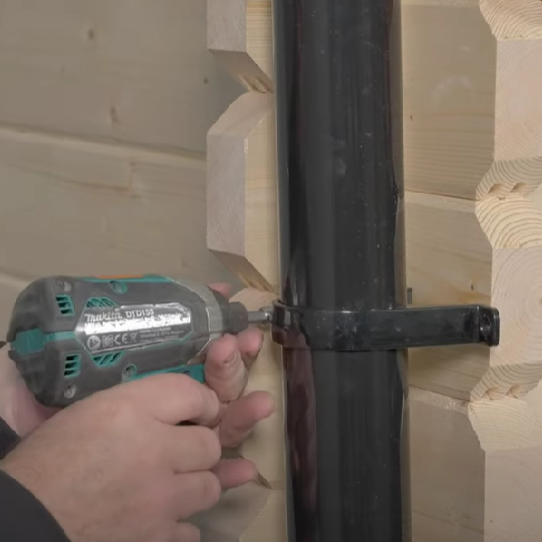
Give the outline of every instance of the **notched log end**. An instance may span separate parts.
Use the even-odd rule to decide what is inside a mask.
[[[531,39],[542,38],[542,3],[538,0],[480,0],[480,8],[482,13],[490,27],[492,32],[498,40],[508,40]]]
[[[228,269],[239,277],[239,278],[246,286],[260,290],[276,292],[278,288],[276,281],[273,283],[269,282],[254,266],[245,256],[212,250],[212,252],[217,256]]]

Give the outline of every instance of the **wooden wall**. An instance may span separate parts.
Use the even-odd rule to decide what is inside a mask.
[[[205,156],[207,131],[228,105],[240,94],[242,88],[226,74],[206,47],[206,2],[199,0],[0,0],[0,336],[3,336],[15,294],[30,280],[44,274],[63,273],[72,274],[153,272],[198,278],[207,281],[232,277],[205,246]]]
[[[29,280],[45,274],[62,273],[74,274],[155,272],[197,278],[204,281],[233,278],[206,248],[205,160],[206,134],[213,123],[243,91],[207,51],[205,0],[0,0],[0,339],[4,335],[13,299]],[[408,189],[435,196],[445,185],[453,190],[442,197],[474,199],[475,194],[462,192],[466,185],[453,182],[456,175],[476,184],[492,162],[493,124],[496,72],[493,49],[482,44],[491,38],[474,0],[404,0],[407,24],[418,24],[414,42],[425,55],[441,54],[435,42],[455,53],[445,62],[423,63],[423,55],[405,47],[405,58],[411,58],[410,73],[424,76],[406,79],[405,90],[425,99],[412,102],[413,109],[434,109],[431,123],[424,125],[416,112],[404,119],[413,136],[407,151],[407,173],[420,182]],[[518,159],[529,158],[528,167],[516,170],[515,175],[527,187],[540,184],[541,138],[537,136],[540,116],[539,54],[523,55],[517,36],[533,39],[526,50],[538,52],[542,35],[542,7],[533,0],[517,0],[512,18],[524,20],[510,35],[493,29],[496,37],[511,47],[501,66],[522,66],[524,79],[509,74],[498,81],[508,83],[499,99],[519,104],[515,93],[521,92],[530,108],[527,116],[511,116],[513,130],[501,130],[520,143],[501,164],[514,169]],[[481,464],[478,440],[459,440],[451,428],[465,429],[462,419],[443,425],[435,414],[431,420],[445,430],[443,450],[453,434],[461,453],[451,453],[460,462],[446,465],[450,492],[444,493],[435,472],[437,501],[429,491],[424,506],[430,509],[465,493],[453,475],[467,463],[487,483],[467,501],[494,512],[492,496],[505,508],[509,506],[487,481],[503,470],[498,464]],[[465,498],[457,508],[443,507],[448,540],[458,540],[465,519],[460,515]],[[429,102],[419,89],[439,76],[445,83]],[[526,396],[539,417],[542,413],[542,385]],[[483,6],[497,6],[488,14],[505,14],[506,1],[482,1]],[[471,540],[486,540],[484,531],[470,528]],[[529,475],[515,478],[529,488],[537,486]],[[444,70],[464,72],[468,75],[446,79]],[[439,189],[429,188],[437,172],[442,182]],[[444,402],[440,411],[463,417]],[[527,513],[534,508],[522,504],[510,509]],[[542,207],[542,187],[531,196]],[[514,398],[508,397],[490,404],[507,406]],[[442,432],[427,435],[427,442],[436,443]],[[518,131],[527,125],[528,144]],[[445,540],[443,524],[434,523]],[[478,146],[480,132],[489,136]],[[511,427],[520,419],[516,415],[507,426]],[[516,463],[521,467],[522,455],[515,455]],[[510,170],[491,169],[492,175]],[[480,81],[480,86],[470,87],[472,80]]]

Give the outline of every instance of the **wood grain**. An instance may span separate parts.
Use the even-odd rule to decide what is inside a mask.
[[[208,45],[223,65],[250,90],[232,103],[210,130],[208,136],[207,215],[207,246],[249,287],[234,297],[252,310],[267,306],[275,299],[278,288],[278,241],[274,106],[272,83],[271,2],[267,0],[208,0]],[[205,542],[284,542],[287,537],[286,510],[284,400],[283,395],[283,372],[279,347],[273,343],[267,329],[263,348],[251,372],[246,392],[264,389],[274,398],[276,409],[272,416],[260,424],[239,450],[240,454],[255,463],[265,484],[259,491],[268,498],[256,509],[250,493],[239,496],[242,506],[228,512],[229,522],[235,529],[222,525],[223,503],[209,517],[210,531]]]
[[[403,0],[405,168],[408,283],[413,287],[414,305],[488,303],[501,310],[502,336],[500,347],[491,350],[482,345],[412,351],[411,438],[413,526],[415,542],[503,542],[511,540],[538,541],[542,530],[540,510],[542,490],[542,429],[536,414],[520,399],[542,379],[542,278],[542,209],[531,201],[542,196],[539,191],[542,180],[542,133],[539,129],[541,82],[539,75],[541,14],[539,0]],[[232,222],[233,239],[223,235],[223,243],[232,243],[226,252],[235,254],[245,249],[242,235],[246,203],[244,191],[229,180],[232,207],[227,212],[238,219]],[[235,145],[237,164],[232,170],[243,170],[244,158],[240,150],[250,153],[250,145]],[[239,126],[251,116],[239,108]],[[244,274],[246,258],[236,271]],[[223,46],[229,51],[236,51],[237,45]],[[265,456],[262,444],[255,453]],[[221,36],[238,35],[232,29]],[[521,511],[509,502],[520,502]],[[246,27],[244,15],[237,20]]]
[[[538,187],[542,173],[542,133],[539,128],[542,117],[540,65],[542,61],[542,8],[539,0],[520,0],[513,2],[498,0],[465,0],[461,2],[444,0],[403,0],[405,167],[405,180],[408,190],[472,199],[481,199],[491,191],[503,197],[510,192],[530,193]]]
[[[476,400],[488,394],[494,399],[508,395],[520,397],[538,385],[542,375],[542,275],[538,271],[542,266],[542,212],[537,206],[519,195],[511,195],[504,200],[491,196],[479,202],[408,192],[406,200],[408,282],[413,289],[413,305],[460,304],[479,303],[498,307],[501,319],[501,341],[499,347],[490,349],[480,345],[421,349],[411,351],[411,381],[412,385],[461,399]]]
[[[516,0],[512,3],[506,0],[480,0],[480,8],[490,26],[492,31],[498,39],[505,40],[526,40],[542,38],[542,6],[539,0]]]
[[[538,542],[542,530],[542,517],[539,510],[542,505],[542,425],[537,415],[523,401],[510,398],[495,401],[488,399],[467,403],[430,392],[413,388],[410,395],[410,411],[415,422],[411,429],[411,446],[413,490],[412,496],[414,541],[419,542],[507,542],[514,540],[525,542]]]
[[[501,343],[492,350],[482,345],[411,350],[411,431],[413,539],[419,542],[473,542],[538,541],[542,530],[540,511],[542,490],[542,388],[538,385],[542,376],[542,277],[542,207],[539,203],[542,178],[542,143],[541,120],[542,4],[537,0],[403,0],[405,57],[405,165],[407,240],[407,281],[412,288],[414,305],[483,303],[499,308],[501,320]],[[538,413],[519,398],[538,408]]]
[[[277,193],[274,144],[274,117],[272,96],[249,91],[234,102],[211,129],[208,134],[207,187],[207,245],[246,285],[275,292],[278,286]]]
[[[45,275],[62,273],[80,275],[152,272],[207,281],[234,279],[205,247],[205,161],[126,147],[95,144],[4,129],[0,131],[0,179],[3,195],[0,199],[0,245],[2,252],[1,272],[26,280]]]
[[[228,71],[248,89],[260,92],[268,92],[272,90],[273,68],[273,60],[271,44],[272,36],[272,27],[271,20],[272,2],[268,0],[207,0],[208,42],[208,47],[217,57]]]
[[[5,340],[9,325],[12,309],[19,293],[27,286],[28,282],[24,280],[1,273],[0,274],[0,342]]]
[[[201,153],[205,152],[207,130],[228,104],[240,94],[241,87],[232,80],[206,49],[205,29],[206,21],[205,1],[199,0],[100,0],[85,1],[59,0],[2,0],[0,8],[0,123],[112,142],[119,141],[172,149],[182,149]]]
[[[243,444],[239,450],[243,457],[252,461],[256,464],[260,473],[268,484],[275,489],[284,489],[285,455],[285,450],[275,443],[282,443],[284,438],[284,407],[282,398],[283,370],[281,359],[280,347],[272,341],[269,329],[265,329],[265,338],[264,345],[258,359],[251,369],[249,382],[245,393],[261,390],[268,391],[275,402],[275,410],[272,416],[260,423],[253,433]],[[271,305],[278,297],[272,292],[250,289],[244,289],[234,296],[234,300],[242,303],[250,310],[257,310]]]

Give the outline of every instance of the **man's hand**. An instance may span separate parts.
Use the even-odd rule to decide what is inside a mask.
[[[220,402],[220,414],[214,425],[223,448],[236,448],[248,437],[257,423],[271,415],[274,409],[274,404],[268,393],[260,391],[243,396],[250,368],[257,358],[263,343],[263,334],[258,328],[250,328],[235,337],[227,336],[213,343],[207,353],[205,365],[205,375],[207,384],[217,395]],[[240,485],[258,475],[255,466],[250,462],[243,459],[222,461],[218,467],[221,477],[228,480],[230,485]],[[228,297],[229,289],[227,285],[219,284],[210,286]]]
[[[248,435],[255,423],[271,414],[273,406],[269,396],[263,393],[252,394],[233,404],[243,393],[247,379],[247,372],[259,353],[264,338],[260,330],[250,329],[239,335],[237,339],[231,336],[226,337],[214,343],[209,350],[206,363],[206,378],[208,386],[216,392],[222,403],[220,432],[224,448],[235,447]],[[59,410],[40,405],[28,390],[13,361],[9,358],[7,346],[0,350],[0,416],[20,437],[24,437]],[[230,293],[228,284],[218,283],[210,286],[228,298]]]
[[[161,375],[122,385],[99,393],[57,413],[38,404],[30,394],[5,351],[0,353],[0,398],[5,399],[2,390],[8,392],[10,401],[0,403],[0,415],[22,436],[29,435],[0,465],[7,472],[33,492],[55,516],[74,542],[132,542],[167,541],[192,542],[200,539],[197,530],[183,520],[216,504],[221,490],[247,483],[258,475],[255,466],[244,459],[220,461],[221,448],[235,448],[248,436],[257,422],[272,414],[273,404],[269,394],[258,392],[243,396],[250,366],[255,360],[262,346],[263,334],[258,329],[249,329],[237,337],[227,336],[211,344],[206,359],[206,387],[182,375]],[[191,420],[203,426],[177,427],[178,423]],[[227,288],[219,284],[216,288],[227,295]]]
[[[214,391],[183,375],[159,375],[104,391],[61,411],[29,435],[0,465],[5,471],[31,491],[55,517],[72,542],[191,542],[200,540],[198,530],[184,521],[196,513],[214,506],[218,502],[222,488],[228,488],[231,481],[216,469],[222,452],[217,432],[207,427],[219,416],[220,404]],[[182,421],[194,421],[198,426],[177,426]]]

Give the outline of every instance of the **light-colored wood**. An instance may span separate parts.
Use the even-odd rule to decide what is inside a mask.
[[[270,46],[272,35],[271,13],[272,7],[272,0],[207,0],[208,42],[208,47],[229,71],[236,78],[248,89],[263,92],[269,92],[272,88],[273,71],[272,50]]]
[[[468,346],[420,349],[411,352],[411,384],[465,400],[476,400],[488,395],[494,399],[506,396],[521,396],[536,386],[542,378],[542,272],[542,210],[520,195],[510,195],[503,200],[491,195],[478,202],[425,194],[407,193],[406,202],[408,284],[413,288],[413,305],[422,305],[479,303],[498,307],[501,320],[501,341],[499,347],[490,349],[484,346]]]
[[[14,277],[0,273],[0,341],[5,339],[9,324],[12,308],[19,293],[27,286],[28,282],[15,277]]]
[[[251,91],[235,101],[211,129],[208,136],[208,150],[207,239],[209,248],[248,285],[259,290],[244,290],[236,297],[251,309],[268,305],[274,298],[278,282],[278,261],[273,101],[265,92],[271,89],[270,2],[254,1],[237,1],[219,2],[209,0],[208,39],[209,47],[232,73]],[[281,542],[286,538],[284,472],[284,441],[282,387],[282,371],[278,349],[267,333],[264,347],[252,372],[247,392],[258,389],[269,391],[276,401],[276,411],[273,416],[261,424],[239,451],[243,456],[255,462],[261,475],[270,486],[268,500],[257,514],[247,506],[233,513],[237,527],[234,537],[229,531],[232,541],[249,542],[262,539]],[[215,531],[208,542],[223,540],[225,532],[217,516],[211,522]]]
[[[261,510],[240,537],[240,542],[286,542],[288,539],[287,532],[286,513],[284,492],[275,490],[271,492],[265,506]],[[219,537],[217,542],[224,542]]]
[[[511,542],[539,542],[542,531],[542,425],[536,414],[521,400],[510,398],[495,401],[488,399],[467,403],[430,392],[413,388],[410,394],[410,408],[412,419],[411,439],[414,542]]]
[[[277,201],[274,113],[272,91],[271,4],[270,0],[208,0],[208,45],[215,55],[249,91],[234,102],[209,131],[207,155],[208,164],[207,185],[207,246],[249,287],[234,298],[252,310],[267,306],[275,300],[278,287],[278,246]],[[261,390],[269,392],[275,401],[276,409],[272,416],[261,423],[239,450],[240,455],[253,461],[259,470],[261,499],[254,494],[256,487],[237,490],[237,507],[229,507],[226,501],[222,503],[206,518],[209,526],[204,542],[283,542],[287,539],[285,467],[285,440],[283,390],[283,373],[280,352],[267,329],[263,348],[251,372],[246,392]],[[223,524],[225,508],[229,519]]]
[[[526,194],[538,187],[542,173],[542,132],[539,128],[542,121],[542,79],[539,75],[542,68],[542,4],[537,0],[518,0],[511,2],[504,0],[402,0],[403,22],[405,157],[405,176],[408,190],[472,199],[485,197],[490,191],[502,197],[513,191]]]
[[[230,78],[206,49],[206,8],[204,0],[47,0],[1,0],[0,8],[0,124],[12,124],[36,129],[110,141],[120,141],[173,149],[184,149],[201,153],[205,151],[207,130],[227,105],[240,94],[241,87]]]
[[[531,389],[526,401],[536,406],[542,370],[542,206],[536,205],[542,179],[542,103],[539,98],[542,92],[542,3],[536,0],[403,0],[405,169],[406,201],[407,282],[413,289],[413,305],[484,303],[497,307],[501,315],[501,344],[496,348],[464,346],[411,351],[411,384],[427,390],[410,389],[413,532],[414,542],[536,542],[542,535],[542,418],[521,399]]]
[[[465,347],[421,350],[412,354],[413,385],[465,399],[477,399],[489,393],[494,399],[505,395],[520,396],[537,385],[542,376],[540,358],[542,337],[539,331],[542,311],[537,300],[542,293],[538,269],[542,248],[542,214],[526,197],[537,190],[542,180],[542,132],[536,128],[542,115],[540,65],[542,61],[542,3],[524,0],[512,4],[497,0],[463,0],[459,3],[446,0],[403,0],[405,149],[405,183],[408,190],[455,197],[407,195],[407,252],[409,285],[414,288],[414,304],[485,303],[499,307],[502,319],[502,339],[499,348],[488,351],[482,347]],[[470,203],[457,198],[477,199],[478,203]]]
[[[286,542],[285,468],[284,429],[283,425],[284,409],[282,398],[282,367],[278,346],[273,343],[268,330],[266,330],[264,346],[250,372],[250,377],[245,393],[258,390],[269,392],[275,401],[275,412],[267,419],[261,422],[238,450],[241,456],[254,462],[265,484],[260,481],[227,492],[216,508],[198,517],[196,523],[202,530],[202,542]],[[250,310],[256,310],[270,305],[276,298],[275,293],[252,289],[243,289],[231,299],[242,303]]]
[[[503,542],[513,540],[533,542],[542,534],[541,506],[542,484],[542,427],[534,412],[521,399],[542,377],[541,297],[542,213],[528,198],[542,182],[542,132],[536,129],[541,110],[540,48],[542,3],[526,0],[512,3],[496,0],[403,0],[405,164],[408,282],[413,287],[414,305],[489,303],[501,310],[502,326],[501,345],[491,351],[482,345],[412,351],[412,383],[435,392],[413,388],[410,395],[413,527],[415,542]],[[238,209],[247,209],[242,188],[230,189]],[[248,112],[236,118],[246,120],[251,116]],[[237,272],[245,268],[237,263]]]
[[[526,40],[542,38],[542,7],[538,0],[515,0],[512,4],[506,0],[480,0],[481,9],[485,17],[493,32],[499,40]]]
[[[206,281],[234,279],[205,247],[205,164],[203,160],[126,147],[83,142],[0,128],[0,246],[2,254],[0,272],[25,280],[57,273],[79,275],[151,272]]]
[[[526,395],[525,400],[529,405],[537,414],[542,421],[542,381],[538,386]],[[541,186],[530,195],[530,199],[537,205],[539,209],[542,209],[542,186]]]
[[[223,496],[219,505],[214,510],[199,515],[194,522],[201,530],[201,542],[245,542],[279,540],[286,542],[285,515],[284,504],[280,492],[270,490],[254,483],[226,492]],[[274,534],[268,530],[272,525],[280,538],[275,538]]]
[[[277,199],[274,147],[271,143],[274,137],[274,116],[272,95],[248,92],[235,101],[211,129],[208,135],[207,186],[207,246],[233,271],[249,286],[274,291],[278,286]]]
[[[254,518],[258,516],[266,506],[272,491],[256,483],[253,483],[227,491],[222,496],[220,503],[213,510],[202,513],[194,518],[194,523],[200,528],[203,542],[238,542],[241,533],[245,532]]]
[[[249,381],[247,385],[246,393],[253,391],[264,390],[270,393],[275,403],[275,411],[272,416],[261,422],[250,437],[243,444],[239,450],[242,456],[254,462],[258,467],[259,473],[270,486],[275,489],[284,489],[285,450],[275,445],[284,441],[284,407],[282,399],[282,391],[283,371],[279,346],[271,340],[270,329],[266,329],[264,345],[257,361],[251,369]],[[250,310],[257,310],[261,308],[270,306],[277,298],[275,293],[250,289],[245,289],[238,293],[233,299],[242,303]]]

